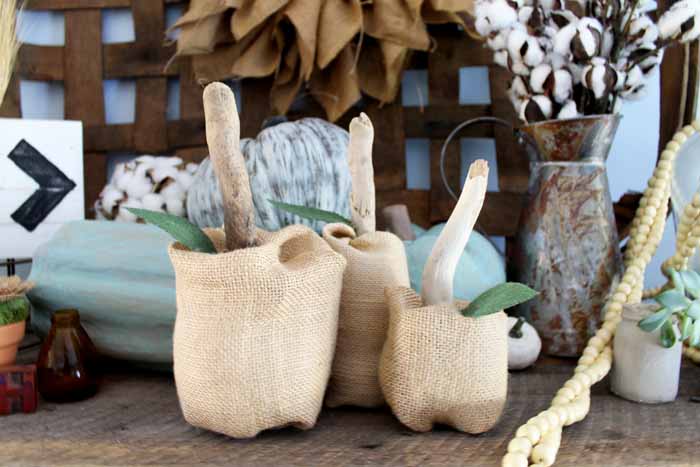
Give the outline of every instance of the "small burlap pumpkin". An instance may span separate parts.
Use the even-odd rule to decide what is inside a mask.
[[[342,255],[347,261],[341,297],[338,334],[336,349],[326,402],[331,407],[346,405],[373,407],[383,405],[384,401],[378,379],[378,364],[385,338],[389,319],[389,313],[384,293],[385,287],[408,286],[409,280],[406,256],[403,242],[393,234],[385,232],[370,232],[358,237],[352,228],[344,224],[328,224],[323,231],[323,236],[333,250]]]
[[[477,318],[466,318],[458,311],[466,306],[466,302],[432,306],[424,306],[422,298],[410,288],[399,287],[385,290],[390,312],[390,320],[387,338],[382,353],[379,374],[381,386],[389,406],[400,421],[413,430],[422,432],[431,430],[435,423],[445,424],[461,431],[474,434],[485,432],[494,426],[503,411],[507,394],[507,316],[501,312]]]
[[[174,371],[178,395],[185,419],[192,425],[239,438],[253,437],[262,430],[289,425],[308,430],[315,424],[330,374],[336,338],[339,301],[345,260],[308,227],[292,226],[275,233],[258,231],[256,247],[224,252],[224,232],[219,230],[208,231],[219,253],[206,254],[189,251],[177,243],[170,246],[169,251],[176,275],[177,314],[174,336]]]

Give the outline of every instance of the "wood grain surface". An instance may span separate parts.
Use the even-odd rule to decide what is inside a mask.
[[[423,434],[414,433],[401,425],[387,409],[373,411],[348,409],[324,410],[315,428],[304,432],[291,428],[265,432],[253,440],[235,440],[188,426],[181,415],[171,375],[119,371],[106,376],[97,396],[84,402],[62,405],[42,402],[35,414],[4,417],[0,419],[1,446],[0,465],[16,467],[91,466],[343,466],[376,465],[399,466],[498,466],[507,444],[517,427],[546,407],[553,394],[573,371],[573,361],[547,360],[529,371],[510,374],[507,409],[495,430],[479,436],[470,436],[446,428]],[[584,421],[565,429],[557,466],[665,466],[700,466],[698,435],[700,431],[700,404],[690,402],[690,395],[700,395],[700,368],[688,364],[683,367],[680,395],[674,403],[654,406],[631,403],[611,395],[606,379],[594,387],[590,414]]]

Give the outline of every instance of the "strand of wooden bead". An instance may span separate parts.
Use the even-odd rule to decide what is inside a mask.
[[[626,270],[620,283],[605,307],[605,315],[603,325],[589,341],[571,379],[558,391],[552,402],[552,407],[532,418],[516,431],[516,437],[510,442],[502,462],[503,467],[551,466],[554,462],[560,445],[562,427],[570,425],[585,418],[590,408],[590,388],[609,372],[612,362],[612,350],[610,342],[621,319],[622,306],[626,303],[639,302],[642,296],[643,275],[660,241],[665,224],[670,192],[670,179],[673,162],[682,143],[700,127],[700,122],[695,122],[675,135],[673,140],[668,143],[650,180],[634,219],[625,259]],[[695,353],[700,354],[692,349],[685,352]]]
[[[686,346],[684,348],[684,355],[692,361],[697,364],[700,364],[700,349],[695,348]]]

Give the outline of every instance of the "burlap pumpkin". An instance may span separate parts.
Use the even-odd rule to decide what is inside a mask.
[[[375,407],[385,404],[378,379],[378,364],[385,338],[389,319],[389,313],[384,294],[385,287],[408,286],[409,280],[406,256],[403,242],[393,234],[385,232],[373,232],[357,237],[354,230],[345,224],[328,224],[323,231],[323,236],[330,246],[348,261],[343,280],[336,350],[326,402],[331,407],[350,405],[365,407]]]
[[[338,310],[345,260],[310,229],[302,226],[292,226],[275,233],[258,232],[258,247],[223,252],[224,234],[219,230],[208,231],[220,254],[193,253],[176,243],[168,249],[176,274],[177,315],[174,336],[174,371],[178,395],[185,419],[192,425],[240,438],[253,437],[262,430],[289,425],[307,429],[314,425],[321,408],[331,368],[336,338]]]
[[[464,432],[475,434],[485,432],[494,426],[503,411],[507,394],[507,316],[502,312],[477,318],[466,318],[457,311],[467,306],[467,302],[425,307],[421,297],[410,288],[399,287],[385,290],[390,312],[390,320],[387,338],[382,353],[379,374],[381,386],[389,406],[400,421],[413,430],[422,432],[431,430],[435,423],[445,424]]]

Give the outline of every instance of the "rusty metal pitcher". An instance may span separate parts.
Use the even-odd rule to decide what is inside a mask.
[[[530,180],[524,208],[521,214],[513,255],[509,264],[512,278],[539,291],[539,296],[520,306],[518,312],[528,318],[538,331],[543,341],[543,351],[550,355],[572,357],[580,355],[589,337],[594,334],[601,322],[602,307],[622,271],[622,261],[605,165],[620,119],[620,115],[599,115],[566,120],[553,120],[527,125],[515,130],[508,122],[493,118],[480,118],[461,123],[450,135],[443,146],[441,170],[447,144],[462,128],[479,123],[495,123],[513,128],[519,143],[524,146],[530,160]],[[442,169],[443,181],[447,180]]]

